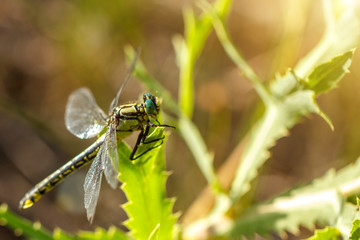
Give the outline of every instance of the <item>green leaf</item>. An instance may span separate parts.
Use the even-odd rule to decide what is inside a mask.
[[[242,156],[234,179],[230,191],[230,196],[234,205],[250,188],[250,182],[258,175],[258,170],[268,158],[269,154],[268,149],[272,147],[278,139],[287,135],[289,129],[295,125],[303,116],[307,116],[310,113],[317,113],[333,128],[331,121],[322,111],[318,106],[315,100],[316,93],[333,88],[343,75],[344,69],[347,69],[349,62],[345,62],[343,65],[339,64],[342,69],[338,72],[331,72],[326,75],[326,79],[316,76],[318,83],[324,84],[325,86],[319,84],[318,92],[308,88],[307,83],[303,79],[310,73],[309,69],[313,70],[320,61],[327,60],[334,55],[338,51],[317,52],[317,53],[307,60],[306,64],[301,65],[294,71],[290,71],[283,77],[277,77],[270,90],[266,89],[259,78],[243,58],[231,41],[229,35],[223,22],[206,2],[202,1],[204,11],[210,15],[219,38],[225,50],[229,56],[250,81],[264,103],[266,108],[263,116],[257,123],[251,132]],[[200,223],[205,223],[202,229],[216,229],[214,225],[218,221],[212,221],[214,216],[210,214],[208,218],[204,218]],[[282,218],[282,214],[276,214],[270,218]],[[222,215],[219,214],[215,217],[221,219]],[[350,43],[347,47],[354,44],[354,40]],[[252,227],[242,228],[247,231]],[[289,230],[297,230],[297,226]],[[354,31],[359,32],[359,29],[353,29]],[[255,226],[254,221],[250,226]],[[332,52],[328,56],[326,52]],[[297,77],[298,71],[301,77]],[[302,211],[310,214],[312,212]],[[350,49],[344,48],[347,52]],[[321,42],[319,45],[324,46]],[[338,58],[333,61],[337,62]],[[227,213],[226,209],[223,214]]]
[[[346,6],[346,1],[332,0],[322,0],[326,25],[326,29],[322,38],[318,44],[301,60],[299,62],[294,69],[298,76],[304,78],[310,74],[313,70],[314,66],[330,60],[336,56],[349,51],[358,46],[360,39],[360,5],[354,3],[352,7]]]
[[[250,181],[256,177],[258,168],[262,166],[264,162],[268,159],[269,155],[268,149],[274,145],[276,140],[287,135],[289,129],[297,123],[301,117],[305,116],[310,113],[320,113],[320,111],[314,100],[314,92],[309,90],[305,90],[303,91],[296,91],[279,101],[274,100],[273,104],[268,104],[268,106],[263,117],[259,121],[251,132],[248,142],[243,154],[231,188],[230,194],[231,198],[235,201],[245,194],[250,188]]]
[[[151,240],[157,240],[158,238],[158,234],[159,226],[161,225],[158,224],[150,235],[148,239]]]
[[[96,228],[94,232],[88,231],[83,231],[79,232],[78,237],[77,239],[82,240],[129,240],[133,239],[125,234],[125,233],[113,226],[107,230],[107,231],[101,228]]]
[[[184,15],[185,35],[186,39],[182,39],[179,35],[173,40],[176,53],[177,57],[177,61],[180,72],[179,93],[179,104],[180,108],[184,113],[187,117],[191,118],[193,113],[194,97],[193,74],[194,67],[196,58],[199,53],[195,54],[200,45],[201,47],[200,41],[204,41],[206,38],[206,36],[199,36],[199,40],[197,40],[197,22],[194,13],[191,9],[185,9],[183,15]],[[210,28],[208,28],[209,33]]]
[[[300,118],[311,113],[315,113],[322,117],[329,125],[333,130],[333,125],[328,117],[318,106],[315,100],[316,93],[329,90],[335,87],[347,71],[350,64],[353,51],[350,51],[340,56],[336,57],[330,61],[315,68],[312,74],[309,78],[310,80],[306,82],[297,77],[294,72],[289,71],[282,77],[277,77],[275,81],[270,88],[273,95],[265,105],[267,106],[265,113],[251,133],[247,148],[245,149],[232,186],[230,194],[232,199],[237,199],[250,189],[250,181],[256,177],[258,167],[259,169],[269,156],[268,149],[272,147],[277,139],[286,136],[288,130],[298,122]]]
[[[317,81],[317,91],[305,91],[305,82],[300,79],[291,71],[283,77],[278,77],[272,87],[273,96],[269,95],[267,91],[254,72],[246,63],[233,45],[228,35],[224,24],[208,4],[204,2],[204,8],[211,18],[213,22],[219,38],[229,56],[250,80],[266,106],[266,110],[264,116],[258,123],[254,130],[252,131],[248,145],[241,160],[234,180],[231,188],[230,195],[233,200],[237,199],[247,192],[250,188],[249,182],[256,177],[258,168],[265,162],[269,155],[267,149],[273,146],[276,140],[286,135],[289,128],[291,128],[301,117],[313,112],[318,114],[333,128],[331,121],[319,108],[314,99],[316,93],[330,89],[340,80],[351,62],[349,59],[349,53],[343,55],[342,57],[336,58],[327,65],[319,66],[311,77],[312,82]],[[324,75],[324,68],[328,69],[336,66],[338,67]]]
[[[211,31],[212,25],[209,15],[205,13],[199,17],[196,17],[193,10],[188,8],[184,12],[185,38],[178,36],[174,37],[173,43],[176,53],[178,66],[180,71],[179,96],[179,104],[182,111],[186,117],[191,118],[193,113],[194,98],[193,73],[196,60],[199,56]],[[213,4],[216,10],[216,11],[222,19],[226,18],[231,6],[232,0],[218,0]]]
[[[350,220],[352,220],[351,225],[351,229],[349,239],[354,240],[359,240],[360,238],[360,213],[359,208],[360,204],[360,200],[357,196],[356,198],[356,208],[354,207],[355,211],[356,209],[356,213],[355,216]]]
[[[278,75],[275,77],[275,81],[272,81],[270,85],[270,91],[273,96],[280,100],[284,97],[285,97],[294,92],[300,90],[302,90],[304,87],[301,80],[292,69],[289,69],[284,76]]]
[[[336,228],[328,227],[320,230],[316,230],[314,236],[311,237],[304,240],[338,240],[339,234],[337,229]]]
[[[360,238],[360,220],[358,219],[354,221],[353,224],[351,231],[351,234],[350,239],[359,240]]]
[[[123,183],[122,188],[126,195],[128,202],[122,206],[127,213],[129,218],[124,224],[130,229],[130,235],[136,239],[149,239],[156,231],[157,239],[171,239],[175,222],[177,218],[172,212],[174,200],[166,198],[165,183],[169,174],[165,171],[165,166],[163,148],[162,140],[143,145],[139,149],[139,153],[143,152],[154,147],[156,147],[132,162],[128,160],[131,152],[124,142],[118,143],[119,161],[119,180]],[[163,128],[155,128],[149,135],[145,142],[149,142],[163,137]]]
[[[184,139],[189,147],[200,169],[207,181],[215,192],[220,192],[220,186],[217,179],[213,165],[213,155],[209,154],[198,130],[195,126],[191,121],[184,117],[179,120],[179,130]]]
[[[310,113],[321,113],[314,99],[315,93],[310,90],[300,90],[304,87],[294,87],[291,91],[288,86],[285,96],[280,99],[272,98],[263,116],[251,132],[246,146],[243,152],[242,157],[230,190],[230,197],[233,203],[228,206],[235,205],[245,193],[249,191],[250,187],[250,182],[256,177],[258,168],[260,168],[267,159],[269,155],[268,149],[274,145],[276,140],[287,135],[288,129],[298,122],[300,118]],[[263,210],[266,212],[259,211],[262,215],[258,218],[258,212],[253,212],[243,215],[234,223],[233,230],[229,231],[231,236],[246,235],[251,235],[255,229],[261,233],[265,233],[275,229],[281,231],[283,228],[291,232],[296,232],[300,220],[307,220],[301,222],[306,226],[314,223],[310,220],[314,215],[314,222],[320,214],[320,216],[329,217],[329,215],[323,214],[324,209],[331,207],[320,202],[322,203],[311,208],[307,206],[296,210],[296,214],[288,214],[287,212],[277,211],[267,213],[268,209]],[[210,214],[209,217],[199,221],[200,228],[205,229],[217,229],[219,226],[219,233],[227,235],[222,223],[225,214],[228,210],[227,205],[225,200],[225,208],[223,207],[214,214]],[[331,198],[334,203],[338,200],[337,192],[325,195],[325,199]],[[321,207],[319,215],[315,214],[318,207]],[[307,199],[302,199],[298,201],[304,200],[307,203]],[[295,219],[289,220],[289,216]],[[193,226],[187,228],[191,230]],[[332,216],[334,220],[334,212]]]
[[[308,77],[306,82],[308,87],[313,90],[317,94],[322,93],[334,88],[348,70],[351,64],[351,59],[355,50],[344,53],[344,54],[334,58],[330,61],[322,64],[316,67]]]
[[[39,222],[31,222],[28,220],[19,216],[11,211],[6,204],[5,205],[4,203],[0,205],[0,225],[6,226],[14,230],[15,235],[20,236],[20,235],[24,235],[28,237],[29,238],[43,240],[48,240],[53,239],[51,233],[47,230],[43,228]]]
[[[324,176],[315,180],[310,184],[306,186],[297,188],[273,199],[268,203],[262,204],[246,211],[240,216],[233,225],[230,231],[234,234],[252,235],[256,233],[265,234],[274,231],[281,234],[285,234],[285,231],[296,234],[300,225],[310,229],[314,228],[315,223],[326,225],[331,225],[337,228],[341,235],[347,239],[349,235],[351,227],[351,223],[354,219],[356,211],[353,204],[345,203],[345,198],[355,193],[360,191],[360,158],[358,158],[355,164],[351,164],[340,170],[336,173],[333,169],[329,170]]]
[[[350,237],[353,222],[358,216],[358,211],[357,206],[351,203],[345,203],[342,208],[336,223],[334,226],[338,229],[341,234],[343,239],[349,239]]]

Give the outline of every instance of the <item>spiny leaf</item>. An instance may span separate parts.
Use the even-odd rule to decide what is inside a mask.
[[[274,96],[269,98],[269,102],[266,104],[267,108],[264,115],[257,124],[250,136],[247,148],[245,150],[233,183],[230,194],[232,199],[237,199],[249,190],[250,186],[250,181],[256,177],[258,168],[265,162],[269,155],[268,149],[273,146],[276,140],[286,135],[289,129],[297,123],[301,117],[308,115],[310,113],[315,113],[321,116],[329,125],[333,130],[333,126],[329,118],[322,111],[318,106],[315,100],[316,93],[313,89],[309,90],[307,85],[309,82],[305,82],[296,76],[294,72],[290,71],[283,77],[277,77],[270,89]],[[329,62],[318,67],[314,71],[310,82],[315,84],[313,86],[319,92],[332,89],[345,73],[351,62],[352,50],[340,56],[335,58]]]
[[[360,157],[354,164],[350,164],[336,173],[333,169],[328,171],[324,176],[315,180],[309,185],[292,190],[281,196],[275,198],[269,203],[260,205],[252,209],[245,212],[235,223],[231,232],[235,234],[253,235],[254,233],[265,234],[272,231],[283,234],[287,231],[296,234],[300,225],[310,229],[314,227],[316,223],[331,225],[338,228],[343,236],[350,231],[351,227],[349,226],[354,219],[355,211],[354,205],[344,202],[345,197],[360,191]],[[350,229],[347,232],[339,229]]]
[[[293,234],[298,234],[300,225],[312,230],[315,226],[315,223],[324,224],[327,224],[330,220],[332,223],[337,215],[336,208],[341,203],[334,192],[330,192],[328,193],[323,193],[294,197],[281,201],[277,201],[272,204],[266,205],[262,205],[250,211],[245,212],[235,223],[232,229],[229,231],[232,236],[240,235],[251,236],[257,233],[263,235],[269,234],[271,232],[275,232],[284,237],[288,231]]]
[[[326,24],[326,29],[322,38],[315,48],[301,60],[299,62],[294,69],[298,76],[304,78],[312,72],[315,66],[324,62],[328,61],[336,56],[348,51],[358,46],[360,39],[360,5],[354,4],[350,7],[346,5],[345,1],[331,0],[322,1]],[[341,10],[338,6],[343,5]]]
[[[360,219],[358,219],[354,221],[353,224],[352,228],[351,233],[350,239],[359,240],[360,238]]]
[[[316,230],[314,235],[311,237],[304,240],[338,240],[339,234],[338,230],[335,228],[330,227],[326,227],[326,228],[320,230]]]
[[[317,92],[328,90],[334,87],[350,64],[349,57],[345,54],[345,58],[333,59],[337,64],[331,64],[320,67],[319,70],[315,71],[312,79],[316,79],[317,83],[328,83],[325,86],[319,85],[317,91],[306,91],[306,84],[294,74],[288,74],[281,78],[277,78],[271,89],[271,93],[265,90],[263,85],[258,79],[251,68],[243,62],[245,62],[234,46],[227,33],[224,24],[208,4],[204,3],[204,8],[212,20],[218,36],[224,48],[229,56],[245,74],[251,82],[266,106],[265,114],[259,121],[251,133],[248,144],[240,161],[230,192],[231,199],[235,202],[250,189],[250,181],[256,177],[258,168],[266,161],[269,155],[268,149],[274,145],[275,141],[281,137],[285,136],[290,128],[299,121],[300,117],[305,116],[311,112],[319,114],[333,129],[331,121],[320,109],[317,105],[314,99]],[[329,78],[324,79],[316,73],[324,72],[324,67],[336,68],[328,72],[325,76]],[[318,62],[312,62],[311,69],[315,68]],[[305,77],[301,71],[297,69],[301,74],[301,76]],[[360,32],[356,28],[354,31]],[[345,59],[345,62],[339,61]]]
[[[122,188],[127,197],[128,202],[123,206],[129,217],[125,224],[130,230],[130,235],[137,239],[147,239],[153,234],[154,230],[158,227],[156,231],[157,239],[171,239],[174,225],[176,221],[176,216],[172,214],[174,200],[166,198],[165,184],[168,176],[165,170],[163,151],[163,145],[159,146],[163,140],[162,140],[143,145],[139,148],[139,152],[143,152],[151,148],[156,147],[134,161],[129,161],[130,149],[121,141],[118,146],[120,163],[119,161],[119,180],[123,183]],[[146,143],[163,137],[163,128],[157,128],[147,137]]]
[[[354,220],[358,214],[358,210],[356,209],[356,205],[355,205],[351,203],[346,203],[344,200],[344,203],[341,209],[341,211],[337,219],[336,224],[330,224],[337,228],[341,235],[343,239],[349,239],[351,233],[352,225],[352,224]]]
[[[330,61],[322,64],[316,67],[308,77],[306,82],[308,87],[313,90],[317,94],[327,91],[335,87],[342,77],[349,71],[348,68],[350,67],[351,61],[354,52],[353,50],[345,53],[344,54],[334,58]]]
[[[252,130],[250,137],[239,164],[230,192],[231,198],[235,204],[250,188],[250,182],[256,177],[258,169],[267,159],[269,155],[268,149],[280,138],[285,136],[290,128],[299,121],[301,117],[305,116],[310,113],[317,113],[326,120],[332,128],[332,125],[329,119],[320,109],[315,102],[316,92],[307,88],[304,80],[320,62],[330,60],[334,55],[348,51],[356,46],[356,40],[360,32],[358,27],[354,28],[352,23],[357,21],[353,13],[350,18],[341,18],[341,24],[335,23],[342,28],[332,32],[335,36],[325,35],[324,40],[319,43],[316,51],[312,53],[296,67],[295,71],[291,72],[286,77],[278,77],[270,90],[258,91],[263,89],[262,83],[258,81],[252,81],[254,87],[263,101],[266,107],[265,113]],[[289,213],[289,217],[294,217],[293,221],[289,221],[290,226],[286,229],[296,232],[298,228],[298,224],[290,225],[294,222],[298,223],[302,219],[305,226],[312,227],[317,218],[322,216],[322,211],[326,211],[326,207],[320,204],[318,209],[315,205],[314,209],[320,211],[311,212],[306,209],[297,209],[294,214]],[[240,70],[246,71],[247,67],[239,63],[244,61],[240,54],[234,54],[237,50],[226,33],[226,28],[223,21],[216,21],[213,27],[220,29],[217,33],[221,42],[225,49],[231,49],[227,53],[232,60],[236,63]],[[261,225],[260,219],[256,217],[257,212],[252,212],[248,215],[239,217],[239,225],[235,224],[240,230],[240,234],[244,231],[250,231],[260,225],[266,229],[266,224]],[[274,219],[275,229],[283,227],[277,225],[276,219],[285,220],[282,224],[286,224],[288,213],[274,212],[269,212],[261,213],[264,218]],[[354,31],[355,37],[351,36],[351,40],[345,44],[337,43],[332,42],[331,38],[335,37],[339,39],[346,35],[338,34],[338,30],[345,30],[343,29]],[[200,227],[205,231],[210,229],[215,231],[217,221],[212,221],[214,216],[210,214],[208,217],[199,222],[207,223]],[[325,196],[333,199],[333,206],[340,206],[342,200],[339,196],[338,192],[334,191]],[[240,225],[246,221],[251,219],[255,220],[241,229]],[[251,74],[243,74],[250,79],[254,79],[253,69],[249,69]],[[328,84],[327,89],[334,88],[335,84]],[[333,211],[330,215],[334,220],[336,215]],[[224,33],[225,38],[221,38],[219,32]],[[340,46],[334,51],[336,43]],[[268,221],[262,221],[273,226]],[[349,62],[345,62],[346,69]],[[223,216],[219,213],[219,220]],[[292,82],[287,82],[287,77]],[[298,204],[302,201],[294,201]],[[298,213],[300,219],[296,219]],[[313,220],[308,218],[314,216]],[[323,215],[326,221],[327,216]],[[299,200],[309,200],[305,198]],[[295,202],[285,202],[290,204]]]
[[[157,240],[158,238],[158,234],[159,226],[161,225],[158,224],[150,235],[148,239],[149,240]]]
[[[231,198],[235,200],[239,198],[250,189],[250,181],[256,177],[258,168],[262,166],[264,162],[268,159],[269,154],[268,149],[272,147],[276,140],[287,135],[289,129],[298,122],[301,117],[311,113],[318,113],[319,109],[314,100],[314,93],[308,89],[304,91],[297,91],[289,95],[281,101],[276,101],[267,108],[263,117],[259,121],[251,133],[248,143],[241,160],[230,192]]]
[[[303,84],[302,84],[300,79],[292,69],[289,69],[283,76],[279,75],[275,76],[275,81],[272,81],[270,87],[270,91],[274,97],[281,100],[283,98],[296,91],[303,89]]]
[[[337,222],[337,227],[342,230],[341,232],[344,239],[359,240],[360,238],[360,218],[359,203],[359,199],[360,198],[356,197],[356,201],[357,205],[355,205],[348,203],[348,214],[346,215],[343,214],[342,219]]]

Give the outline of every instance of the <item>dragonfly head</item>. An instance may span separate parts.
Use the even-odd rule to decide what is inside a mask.
[[[143,99],[146,113],[151,116],[151,117],[156,118],[156,117],[160,110],[160,106],[161,102],[159,98],[148,93],[146,93],[143,95]]]

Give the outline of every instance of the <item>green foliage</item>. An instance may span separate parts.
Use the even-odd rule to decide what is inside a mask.
[[[186,142],[189,148],[192,152],[196,161],[204,176],[214,191],[217,192],[221,190],[217,179],[215,173],[213,166],[213,154],[208,152],[206,146],[203,141],[199,141],[201,138],[199,131],[195,125],[187,118],[184,117],[179,119],[179,126],[180,132],[182,136]]]
[[[348,203],[344,201],[344,203],[338,217],[337,216],[336,223],[334,224],[328,224],[335,227],[336,227],[340,233],[343,239],[349,239],[351,231],[352,226],[352,222],[357,218],[357,208],[354,204],[350,203]]]
[[[356,240],[360,239],[360,220],[358,219],[353,222],[353,227],[351,231],[351,234],[350,239],[352,239]]]
[[[348,69],[351,63],[351,59],[354,51],[349,51],[342,55],[334,58],[330,61],[320,65],[316,67],[313,71],[308,77],[307,81],[306,81],[308,88],[312,90],[317,94],[333,89],[341,79],[344,75],[344,74],[348,72]]]
[[[132,238],[128,236],[124,233],[115,227],[110,227],[107,231],[101,228],[95,228],[97,229],[93,232],[82,231],[78,233],[78,235],[77,239],[86,240],[131,240]],[[58,239],[63,239],[61,238],[60,238]]]
[[[244,196],[251,188],[251,184],[270,155],[269,149],[275,145],[277,140],[286,136],[293,126],[312,113],[318,114],[333,128],[331,121],[317,104],[316,97],[320,94],[334,89],[350,67],[352,56],[360,38],[360,22],[355,12],[349,11],[335,11],[335,1],[323,1],[326,24],[326,30],[319,44],[293,68],[288,70],[284,75],[279,75],[266,86],[262,80],[245,60],[230,38],[225,21],[231,8],[232,0],[218,0],[213,4],[198,0],[203,12],[198,18],[190,7],[184,11],[185,37],[176,36],[173,41],[180,73],[179,94],[178,102],[173,99],[168,91],[153,78],[141,61],[136,65],[135,74],[147,87],[161,96],[165,107],[176,115],[177,119],[172,119],[192,153],[201,171],[216,196],[216,203],[209,213],[200,220],[183,227],[184,238],[217,237],[226,237],[239,238],[243,236],[266,235],[273,231],[283,236],[288,232],[297,234],[300,225],[313,230],[317,224],[330,226],[316,232],[310,239],[337,239],[340,235],[345,239],[360,239],[359,214],[354,205],[346,202],[346,198],[360,191],[360,159],[353,165],[349,165],[338,171],[330,170],[322,177],[305,186],[292,189],[286,193],[275,197],[270,201],[247,208],[243,207]],[[228,192],[222,189],[216,176],[213,164],[213,156],[208,150],[197,127],[191,120],[194,107],[194,84],[193,73],[196,61],[200,54],[213,27],[215,32],[228,56],[251,83],[266,108],[249,132],[249,138],[236,170],[235,177]],[[99,228],[94,232],[81,232],[76,236],[69,235],[57,229],[52,236],[48,231],[9,212],[4,204],[0,209],[0,218],[3,223],[19,232],[23,232],[26,236],[39,239],[174,239],[179,226],[176,225],[177,215],[172,213],[174,200],[166,197],[165,185],[168,175],[165,168],[164,149],[161,144],[165,139],[140,146],[139,153],[154,148],[134,161],[128,161],[131,150],[123,141],[118,144],[119,160],[119,180],[123,183],[122,188],[128,200],[123,206],[129,217],[125,224],[131,232],[126,234],[114,227],[107,231]],[[162,128],[157,128],[150,135],[147,142],[164,137]],[[129,46],[126,50],[127,58],[132,58],[134,51]]]
[[[210,33],[212,25],[210,20],[210,16],[206,13],[197,18],[191,9],[187,8],[184,12],[185,38],[177,35],[173,40],[177,58],[177,62],[180,72],[179,97],[179,105],[183,113],[186,117],[191,118],[193,111],[194,100],[193,77],[194,65],[204,46],[207,38]],[[216,0],[213,7],[220,18],[226,18],[232,2],[231,0]]]
[[[226,52],[243,73],[252,83],[265,106],[265,111],[263,115],[257,122],[249,134],[249,138],[243,154],[239,160],[239,165],[229,193],[230,198],[232,203],[219,211],[210,213],[208,217],[201,220],[189,227],[187,234],[193,237],[202,235],[193,231],[193,226],[196,226],[197,231],[203,233],[210,229],[220,236],[227,235],[234,237],[241,235],[253,235],[257,233],[267,233],[271,231],[275,231],[281,234],[285,231],[296,233],[300,224],[312,229],[317,222],[332,224],[341,219],[342,209],[348,209],[347,204],[343,205],[345,192],[339,192],[335,189],[322,196],[324,190],[317,189],[314,185],[309,187],[313,193],[305,197],[301,195],[295,197],[289,202],[282,202],[282,207],[286,207],[286,212],[277,205],[256,208],[249,213],[243,209],[236,207],[250,188],[251,181],[256,178],[259,169],[269,157],[269,150],[279,138],[286,136],[290,128],[300,121],[302,117],[315,113],[320,115],[333,128],[331,121],[317,105],[315,98],[318,94],[333,89],[348,70],[353,53],[352,48],[356,46],[359,40],[359,30],[353,27],[358,21],[354,14],[351,18],[334,18],[330,20],[333,25],[326,33],[323,39],[316,48],[322,51],[311,52],[310,57],[305,57],[298,66],[293,70],[289,70],[283,77],[279,76],[271,84],[269,89],[265,87],[261,80],[244,60],[240,53],[233,44],[223,21],[206,1],[201,1],[203,9],[210,15],[218,37]],[[346,42],[346,46],[338,46],[339,42],[326,39],[338,33],[332,28],[341,26],[341,31],[354,31]],[[234,207],[235,213],[238,217],[234,223],[229,220],[228,228],[221,224],[224,215]],[[327,13],[335,10],[328,0],[325,4]],[[350,175],[352,183],[357,182],[358,173]],[[326,186],[330,187],[337,187],[330,180]],[[352,192],[359,191],[359,187],[356,183]],[[344,183],[346,177],[342,176],[339,181]],[[336,176],[331,176],[331,180],[336,180]],[[344,36],[337,36],[338,40]],[[333,211],[328,211],[330,206]],[[347,234],[342,232],[343,237]]]
[[[319,230],[316,230],[314,236],[311,237],[306,239],[307,240],[338,240],[339,235],[337,229],[335,228],[327,227],[327,228]]]
[[[52,239],[52,236],[50,232],[43,228],[39,222],[31,222],[28,220],[18,216],[16,214],[9,210],[7,204],[1,204],[0,207],[0,223],[1,225],[9,227],[9,228],[13,229],[16,235],[24,235],[30,238],[42,240],[45,240]]]
[[[356,212],[355,216],[351,219],[349,220],[353,220],[351,224],[351,229],[349,239],[354,240],[359,240],[360,238],[360,211],[359,213],[360,200],[358,197],[357,199]]]
[[[121,188],[125,192],[128,202],[122,206],[127,213],[129,218],[124,224],[130,229],[130,235],[137,239],[167,239],[171,239],[174,225],[176,221],[177,217],[172,214],[172,208],[175,200],[166,198],[165,183],[169,174],[165,171],[163,147],[158,145],[164,140],[160,140],[148,144],[144,144],[139,148],[138,152],[144,152],[149,149],[155,147],[149,154],[145,154],[134,161],[129,161],[130,149],[126,146],[124,142],[120,142],[118,147],[119,157],[119,179],[123,184]],[[146,141],[151,141],[163,138],[163,128],[156,128],[148,137]]]
[[[258,168],[262,166],[265,161],[269,156],[268,149],[272,147],[277,139],[286,136],[288,129],[298,122],[300,118],[310,113],[316,113],[321,116],[332,126],[330,121],[324,113],[318,107],[314,99],[317,93],[333,88],[338,81],[346,72],[351,60],[352,52],[348,52],[328,63],[318,66],[313,66],[314,70],[307,81],[310,86],[318,89],[306,90],[303,81],[299,80],[292,71],[283,77],[278,77],[272,85],[270,91],[266,89],[260,81],[260,79],[243,59],[241,55],[233,45],[228,34],[224,23],[212,8],[204,3],[204,8],[212,18],[215,30],[224,48],[230,57],[239,68],[252,82],[256,91],[262,99],[266,107],[264,115],[258,122],[250,134],[250,138],[240,162],[237,172],[230,191],[230,197],[235,202],[250,189],[250,182],[256,177]]]
[[[72,236],[58,228],[56,230],[55,228],[53,235],[53,239],[64,240],[72,240],[77,238],[74,236]]]
[[[303,78],[308,75],[313,71],[314,67],[324,62],[328,61],[334,57],[350,50],[358,46],[360,38],[360,20],[359,16],[360,11],[358,6],[351,7],[345,6],[344,2],[337,0],[323,0],[323,11],[326,24],[326,28],[321,40],[319,42],[303,59],[301,59],[294,69],[297,75]]]
[[[318,178],[308,185],[294,189],[282,195],[275,198],[268,203],[262,204],[246,211],[239,217],[230,232],[235,235],[241,233],[244,235],[250,235],[256,233],[264,234],[268,233],[272,230],[282,234],[286,231],[295,234],[299,231],[298,227],[301,226],[311,229],[318,223],[329,225],[336,227],[341,234],[348,237],[350,230],[351,222],[353,221],[355,213],[353,204],[345,203],[343,196],[349,196],[360,187],[358,182],[360,174],[360,157],[355,164],[347,166],[336,173],[334,169],[329,170],[323,177]]]

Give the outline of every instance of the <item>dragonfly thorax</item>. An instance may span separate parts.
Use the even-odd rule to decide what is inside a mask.
[[[133,103],[121,105],[115,108],[113,112],[108,121],[108,124],[115,123],[117,131],[125,131],[130,132],[138,130],[142,130],[149,124],[150,118],[156,119],[158,114],[160,110],[160,99],[150,94],[147,93],[143,95],[143,103]]]

